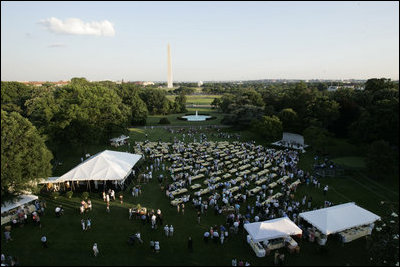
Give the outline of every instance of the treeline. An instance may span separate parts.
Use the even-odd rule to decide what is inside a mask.
[[[167,100],[165,90],[153,88],[144,88],[139,85],[131,84],[117,84],[109,81],[97,82],[89,82],[83,78],[73,78],[70,84],[62,87],[50,86],[33,87],[17,82],[1,82],[1,102],[2,110],[9,112],[17,112],[22,116],[28,119],[49,141],[66,140],[78,143],[90,143],[109,138],[112,134],[124,132],[129,125],[145,125],[148,114],[166,114],[186,112],[186,97],[182,94],[178,95],[174,101]]]

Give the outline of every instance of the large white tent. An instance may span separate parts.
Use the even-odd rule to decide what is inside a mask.
[[[279,218],[260,222],[256,222],[252,223],[244,224],[244,227],[247,231],[254,242],[259,242],[279,238],[283,238],[292,235],[301,235],[302,231],[299,227],[288,218],[284,216],[283,218]]]
[[[141,155],[115,151],[106,150],[102,152],[94,155],[80,164],[63,175],[55,179],[48,180],[48,182],[57,183],[68,181],[103,181],[107,180],[114,181],[119,181],[121,184],[131,172],[134,165],[141,159]]]
[[[1,213],[3,213],[13,209],[21,206],[38,199],[38,196],[32,195],[21,195],[11,201],[5,201],[1,206]]]
[[[348,229],[365,225],[371,224],[378,220],[381,220],[379,216],[373,213],[358,206],[353,202],[325,208],[301,213],[300,212],[299,217],[305,220],[314,226],[320,231],[324,234],[327,235],[343,231]]]

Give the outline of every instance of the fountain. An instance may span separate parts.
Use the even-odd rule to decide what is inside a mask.
[[[182,116],[182,118],[184,118],[188,121],[204,121],[209,118],[211,118],[211,116],[203,115],[198,115],[198,112],[197,109],[195,115]]]

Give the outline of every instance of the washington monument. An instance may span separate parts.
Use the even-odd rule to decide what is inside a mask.
[[[168,83],[167,87],[169,88],[173,88],[172,73],[172,69],[171,54],[170,45],[168,42],[168,76],[167,80],[168,78]]]

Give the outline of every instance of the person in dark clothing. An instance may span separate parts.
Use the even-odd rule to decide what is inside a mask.
[[[189,235],[188,242],[188,248],[191,253],[193,250],[193,244],[192,239]]]

